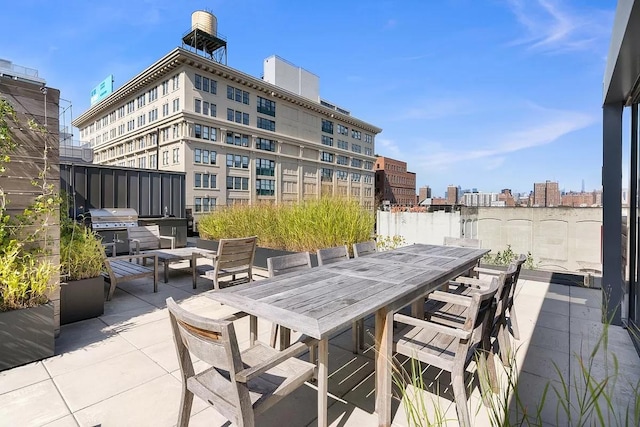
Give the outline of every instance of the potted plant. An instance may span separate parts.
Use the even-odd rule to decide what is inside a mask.
[[[61,282],[60,289],[60,315],[61,325],[100,316],[104,313],[104,280],[102,275],[105,253],[99,236],[88,228],[74,222],[68,221],[61,226],[60,249]]]
[[[47,182],[48,162],[48,146],[56,142],[45,130],[31,119],[26,126],[18,120],[18,115],[9,102],[0,98],[0,171],[6,176],[0,176],[0,371],[48,357],[53,356],[56,321],[52,299],[56,294],[58,282],[58,257],[53,249],[58,238],[58,227],[50,227],[58,221],[58,198],[56,192],[57,187]],[[30,199],[22,199],[8,210],[9,202],[4,189],[8,187],[13,193],[24,184],[35,187],[36,196]],[[42,157],[40,161],[31,163],[28,168],[22,163],[11,170],[7,166],[13,153],[34,158],[38,152]],[[38,175],[25,180],[6,177],[33,169],[33,165],[38,168]],[[21,140],[29,142],[23,146],[15,141],[13,132],[20,132]]]

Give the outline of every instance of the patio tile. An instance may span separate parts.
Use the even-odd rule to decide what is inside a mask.
[[[193,297],[193,294],[172,286],[160,285],[159,283],[158,292],[154,293],[152,289],[140,288],[133,290],[133,294],[144,301],[156,307],[162,308],[166,308],[166,299],[171,296],[177,303]]]
[[[49,374],[43,365],[42,361],[29,364],[0,372],[0,395],[12,391],[46,380],[50,378]]]
[[[49,379],[3,394],[0,398],[0,424],[8,426],[41,426],[59,419],[70,414],[69,409],[53,382]]]
[[[570,319],[568,316],[556,313],[545,312],[543,316],[538,317],[535,322],[527,318],[528,324],[536,328],[538,327],[542,327],[550,329],[557,331],[564,332],[567,337],[570,330]],[[519,327],[521,322],[519,314],[520,310],[519,307],[516,307],[516,312],[518,316]]]
[[[133,388],[80,410],[75,413],[77,419],[81,426],[94,426],[98,425],[107,426],[141,426],[145,425],[162,426],[172,426],[176,424],[180,402],[181,390],[180,384],[172,375],[166,374]],[[200,399],[194,398],[192,413],[197,413],[204,410],[206,406]]]
[[[587,320],[597,321],[601,321],[602,317],[602,309],[599,307],[596,308],[592,307],[574,304],[571,304],[570,309],[569,307],[571,317],[576,318]]]
[[[517,365],[522,371],[550,379],[559,380],[556,366],[563,377],[568,379],[569,371],[569,362],[571,358],[570,354],[533,345],[529,345],[525,353],[515,354],[518,359],[524,356],[524,360]]]
[[[354,354],[350,350],[345,350],[331,343],[329,347],[329,392],[339,397],[342,397],[356,386],[374,373],[375,369],[374,361],[370,358]]]
[[[54,377],[98,363],[114,357],[130,353],[136,348],[118,335],[115,336],[106,336],[101,340],[96,340],[90,344],[87,344],[83,347],[79,347],[75,350],[60,354],[43,361],[44,365],[53,378]]]
[[[521,278],[518,282],[517,291],[516,289],[517,296],[521,297],[525,295],[530,296],[534,296],[540,298],[544,298],[549,289],[549,285],[548,283],[526,280],[520,285]]]
[[[223,416],[212,407],[209,407],[197,413],[192,415],[189,422],[189,427],[204,427],[227,426],[232,426],[232,424]],[[177,411],[176,413],[176,422],[177,420]]]
[[[560,331],[540,326],[536,326],[530,339],[530,344],[534,346],[551,350],[560,351],[569,354],[570,350],[569,334],[568,331]]]
[[[134,325],[118,331],[120,336],[137,348],[140,349],[165,341],[172,336],[171,328],[169,318],[166,309],[164,319],[158,320],[140,325]]]
[[[134,351],[129,353],[102,361],[98,363],[55,377],[54,380],[70,409],[74,412],[108,398],[124,392],[141,384],[167,373],[141,352]]]
[[[67,325],[62,325],[60,334],[55,341],[55,349],[56,355],[73,351],[103,340],[113,336],[113,332],[109,331],[107,325],[97,318],[77,322]]]
[[[575,304],[582,305],[595,308],[602,308],[602,290],[587,288],[575,287],[571,287],[570,293],[571,299],[570,297],[571,302]]]
[[[541,312],[547,312],[559,314],[563,314],[569,317],[570,313],[570,302],[566,301],[554,299],[545,299],[540,309]],[[544,316],[544,314],[540,313],[539,316],[540,317]]]
[[[173,339],[170,339],[144,348],[141,351],[166,371],[170,373],[179,369],[179,364]]]
[[[119,314],[131,310],[145,308],[151,311],[154,307],[132,294],[118,287],[115,291],[111,301],[105,301],[104,314],[101,318],[115,314]]]
[[[561,383],[551,380],[547,378],[525,372],[520,372],[517,377],[516,389],[517,396],[511,397],[509,409],[513,422],[522,420],[523,414],[527,414],[528,422],[537,425],[541,422],[545,422],[554,425],[566,425],[567,418],[565,414],[557,413],[557,399],[554,388],[560,391],[562,388]],[[547,393],[544,401],[541,399],[544,394],[545,387],[547,387]],[[558,416],[559,423],[556,423],[556,413]],[[523,425],[529,425],[526,421]],[[538,418],[538,409],[540,415]]]
[[[68,415],[66,416],[61,418],[57,420],[50,423],[44,425],[43,427],[78,427],[78,424],[75,419],[73,415]]]

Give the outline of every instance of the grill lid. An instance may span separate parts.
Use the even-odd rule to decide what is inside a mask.
[[[110,208],[106,209],[89,209],[89,218],[92,228],[117,228],[137,226],[138,215],[135,209],[125,208]]]

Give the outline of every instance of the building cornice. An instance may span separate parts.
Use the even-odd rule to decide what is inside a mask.
[[[232,68],[208,59],[182,48],[178,47],[137,75],[116,91],[75,119],[72,124],[77,127],[81,127],[102,117],[118,107],[133,95],[139,93],[141,89],[152,84],[183,65],[190,66],[221,77],[263,93],[267,96],[280,99],[316,112],[330,118],[335,119],[375,134],[382,132],[382,129],[363,121],[331,109],[311,100],[298,95]]]

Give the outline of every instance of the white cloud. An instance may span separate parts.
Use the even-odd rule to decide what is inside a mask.
[[[543,114],[539,115],[536,124],[522,124],[518,129],[499,134],[476,134],[468,140],[462,141],[448,141],[437,144],[429,144],[429,150],[415,159],[424,170],[444,170],[471,161],[482,160],[484,169],[489,170],[498,168],[506,159],[507,154],[526,149],[550,144],[565,135],[591,125],[596,121],[595,117],[580,112],[545,109]],[[438,146],[443,147],[463,147],[458,149],[449,149],[445,148],[433,149]],[[540,106],[535,108],[540,110]],[[472,143],[474,148],[470,148]]]
[[[376,147],[377,153],[383,156],[390,157],[398,159],[402,158],[402,152],[400,148],[395,141],[389,139],[381,138],[376,138]]]
[[[507,4],[519,23],[524,27],[526,34],[521,38],[511,43],[513,45],[524,45],[532,50],[550,52],[574,51],[592,49],[594,45],[608,41],[613,16],[613,12],[593,9],[570,7],[560,0],[507,0]]]
[[[431,99],[422,102],[418,105],[410,107],[405,110],[400,112],[393,120],[399,121],[402,120],[429,120],[440,119],[452,116],[457,116],[470,113],[473,109],[472,104],[469,100],[465,99],[448,97],[449,98]]]

